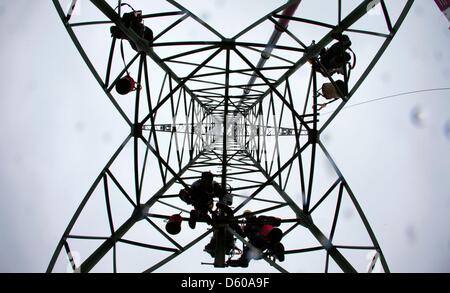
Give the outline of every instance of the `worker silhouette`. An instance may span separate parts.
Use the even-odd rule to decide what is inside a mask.
[[[264,254],[271,256],[273,256],[280,261],[285,261],[284,252],[285,250],[283,244],[280,242],[283,236],[282,231],[278,228],[281,223],[281,219],[279,218],[267,216],[261,216],[257,217],[248,210],[244,211],[245,223],[239,230],[235,231],[243,237],[247,237],[250,244],[259,250],[262,254],[251,247],[245,245],[241,257],[238,259],[229,259],[226,264],[232,267],[247,267],[251,259],[261,259]]]
[[[216,210],[212,212],[213,223],[224,222],[228,222],[230,228],[236,231],[240,231],[240,226],[235,222],[233,222],[233,210],[229,206],[219,201],[216,205]],[[235,245],[236,238],[234,236],[228,229],[225,229],[225,237],[221,239],[223,240],[225,245],[225,255],[232,255],[236,250],[240,251]],[[213,235],[209,243],[205,246],[204,251],[210,254],[213,259],[216,255],[217,240],[219,239],[218,234],[218,230],[214,229]]]
[[[349,64],[351,60],[351,55],[347,52],[349,51],[353,53],[353,65],[350,67],[353,69],[356,61],[356,57],[354,53],[351,49],[352,42],[347,35],[337,34],[332,36],[337,40],[329,49],[323,48],[320,53],[320,64],[323,66],[316,66],[316,70],[321,73],[324,77],[331,76],[336,73],[340,74],[344,74],[346,69],[346,64]]]
[[[194,208],[190,213],[189,226],[194,229],[197,221],[205,221],[209,224],[212,224],[212,219],[209,214],[214,213],[213,208],[213,199],[217,197],[220,201],[224,197],[224,193],[221,185],[213,180],[214,175],[210,171],[206,172],[202,172],[200,179],[196,181],[188,188],[182,189],[179,194],[180,198],[187,203],[193,206]]]
[[[149,44],[153,41],[153,33],[151,29],[144,25],[142,11],[137,11],[133,9],[133,12],[126,13],[122,16],[121,21],[123,25],[127,28],[131,30],[144,40]],[[134,50],[139,52],[140,48],[131,40],[128,37],[118,26],[113,26],[110,28],[111,36],[114,38],[122,40],[128,40],[131,46]]]
[[[348,80],[350,77],[351,70],[356,66],[356,56],[351,47],[352,43],[349,37],[340,33],[336,33],[331,36],[337,41],[329,48],[323,48],[320,53],[320,58],[310,60],[313,65],[313,68],[324,76],[331,79],[331,76],[336,73],[344,75],[347,79],[347,82],[342,80],[336,80],[333,82],[324,83],[322,87],[322,93],[320,95],[324,97],[328,102],[317,104],[318,108],[317,110],[320,111],[328,105],[340,99],[346,100],[348,93]],[[353,65],[351,62],[352,57],[350,51],[353,55]]]

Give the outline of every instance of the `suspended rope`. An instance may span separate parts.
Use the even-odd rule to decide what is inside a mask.
[[[426,92],[442,91],[446,91],[450,90],[450,88],[433,88],[431,89],[425,89],[400,93],[398,94],[390,95],[372,99],[358,103],[346,106],[342,109],[347,109],[351,108],[365,104],[379,101],[392,98],[397,97],[414,94]],[[333,113],[333,111],[329,111],[331,112],[322,113],[321,115],[325,115]]]
[[[123,43],[123,41],[121,38],[120,43],[120,50],[122,59],[124,66],[124,67],[126,70],[127,75],[130,76],[130,74],[128,70],[127,65],[125,58]]]
[[[135,10],[130,4],[126,3],[122,3],[120,4],[114,9],[117,10],[122,7],[125,6],[129,7],[132,11],[136,11]]]

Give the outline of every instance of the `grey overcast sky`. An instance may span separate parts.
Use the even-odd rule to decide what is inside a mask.
[[[80,201],[102,168],[126,135],[128,130],[82,61],[56,13],[52,1],[0,0],[0,125],[2,140],[0,149],[0,272],[44,272],[57,243]],[[326,133],[325,142],[358,198],[375,232],[393,272],[450,272],[450,187],[450,91],[438,91],[392,98],[345,109]],[[449,23],[431,0],[417,0],[403,26],[384,56],[350,103],[354,104],[381,97],[409,91],[450,86],[450,36]],[[255,18],[275,8],[284,1],[261,1],[256,10],[247,9],[244,1],[197,1],[190,1],[192,10],[218,29],[230,34],[248,21],[244,12],[248,11]],[[328,1],[306,1],[311,9],[308,18],[319,18],[320,5]],[[90,35],[90,39],[95,42],[96,35]],[[107,53],[94,51],[104,57]],[[300,7],[297,15],[303,15]]]

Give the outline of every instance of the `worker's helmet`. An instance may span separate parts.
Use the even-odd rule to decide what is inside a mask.
[[[181,189],[179,193],[179,197],[185,202],[188,204],[192,204],[192,200],[189,192],[187,189]]]
[[[276,243],[280,242],[283,236],[283,232],[278,228],[275,228],[271,229],[267,236],[270,242],[272,243]]]
[[[213,181],[213,177],[214,177],[212,173],[209,171],[205,172],[202,172],[201,177],[202,180],[206,182],[211,182]]]
[[[248,209],[244,211],[243,214],[245,218],[248,218],[252,216],[252,211]]]

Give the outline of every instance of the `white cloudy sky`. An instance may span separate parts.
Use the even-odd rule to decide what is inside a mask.
[[[2,141],[0,148],[0,272],[43,272],[47,266],[56,244],[80,201],[98,173],[127,134],[128,130],[82,61],[60,21],[50,1],[0,0],[0,30],[2,38],[0,46],[0,122]],[[345,109],[326,133],[325,142],[358,198],[378,238],[392,271],[397,272],[450,272],[450,233],[446,224],[450,221],[450,152],[450,104],[448,91],[442,91],[405,96]],[[355,103],[402,92],[433,88],[450,87],[450,36],[449,23],[431,1],[417,0],[403,26],[386,53],[351,103]],[[198,14],[227,35],[246,23],[245,8],[240,10],[234,0],[222,1],[209,1],[210,5],[193,6]],[[267,0],[251,11],[256,17],[277,7]],[[233,25],[224,25],[219,10],[234,16]],[[321,17],[312,13],[309,18]],[[421,119],[413,119],[418,112]],[[303,14],[300,6],[298,16]]]

